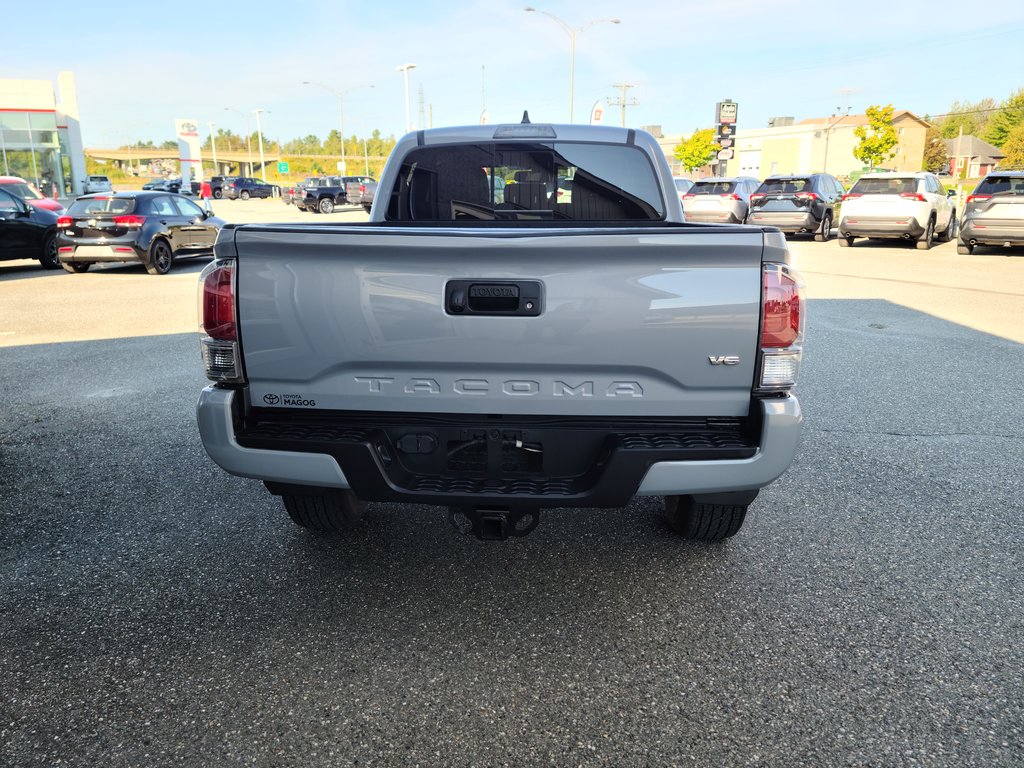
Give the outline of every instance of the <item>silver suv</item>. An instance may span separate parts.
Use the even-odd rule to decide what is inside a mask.
[[[760,181],[752,177],[711,177],[696,181],[681,198],[686,221],[697,222],[733,224],[745,222],[750,206],[750,196],[760,186]]]
[[[965,255],[972,253],[975,245],[1017,246],[1024,245],[1024,171],[990,172],[967,199],[957,248],[958,254]]]

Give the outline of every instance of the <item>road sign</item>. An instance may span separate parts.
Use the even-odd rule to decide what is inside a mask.
[[[281,174],[285,174],[289,173],[289,162],[277,162],[277,171]]]
[[[728,160],[733,158],[734,150],[730,148],[726,148],[728,149],[723,149],[718,152],[717,156],[719,160]]]
[[[727,149],[732,147],[734,142],[733,138],[720,138],[716,141],[722,149]]]
[[[720,124],[735,124],[737,120],[737,109],[738,105],[735,102],[728,100],[717,103],[717,118],[716,122]]]
[[[718,125],[717,127],[716,134],[718,138],[729,137],[733,136],[735,133],[735,125],[731,124],[724,125]]]

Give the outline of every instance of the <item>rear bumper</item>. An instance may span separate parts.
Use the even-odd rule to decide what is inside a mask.
[[[844,216],[839,225],[839,232],[841,236],[892,238],[908,238],[916,239],[923,235],[926,229],[926,225],[921,224],[916,217],[884,217]]]
[[[687,222],[698,223],[743,224],[743,218],[735,212],[709,211],[701,211],[689,212],[684,210],[684,215]]]
[[[803,416],[795,396],[758,401],[760,434],[751,436],[705,430],[684,434],[617,434],[596,451],[597,460],[580,475],[569,477],[525,477],[519,474],[494,480],[465,476],[417,475],[405,470],[394,446],[381,430],[296,424],[247,427],[242,422],[241,391],[209,387],[202,391],[197,407],[197,421],[204,446],[211,458],[229,473],[273,483],[353,489],[362,499],[448,505],[462,503],[549,506],[623,507],[634,495],[669,495],[760,489],[780,476],[790,466],[798,444]]]
[[[112,245],[77,245],[61,238],[58,242],[58,258],[63,263],[92,263],[115,262],[130,262],[145,261],[148,255],[146,250],[139,247],[134,243],[127,243]],[[72,247],[74,250],[70,252],[61,252],[60,248]],[[128,249],[120,251],[115,248]]]
[[[747,223],[753,225],[773,226],[786,233],[814,233],[821,225],[821,218],[816,218],[813,212],[800,213],[796,212],[775,212],[754,210],[748,216]]]
[[[1008,243],[1015,246],[1024,245],[1024,221],[1016,220],[1000,220],[996,219],[979,221],[974,219],[968,219],[962,223],[959,237],[961,241],[992,245],[1001,245]]]

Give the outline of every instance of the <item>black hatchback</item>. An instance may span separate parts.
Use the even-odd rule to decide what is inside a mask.
[[[87,271],[92,264],[100,262],[141,262],[150,274],[159,275],[168,273],[175,259],[188,256],[211,255],[218,232],[226,223],[181,195],[150,191],[79,197],[57,221],[58,232],[57,255],[65,271],[78,273]]]
[[[813,234],[816,241],[827,241],[830,237],[833,224],[838,218],[845,187],[834,177],[828,174],[820,173],[803,175],[770,175],[750,197],[750,210],[747,220],[747,224],[772,226],[791,234]]]

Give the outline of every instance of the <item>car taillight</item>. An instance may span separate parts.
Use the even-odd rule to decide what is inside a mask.
[[[689,199],[694,198],[698,195],[692,193],[688,193],[681,196],[681,199],[686,200],[684,199]]]
[[[991,199],[992,195],[984,194],[972,194],[967,197],[966,202],[970,203],[974,201],[979,201]],[[58,224],[59,227],[59,221]]]
[[[122,226],[131,229],[138,229],[142,227],[145,222],[145,216],[133,215],[129,215],[115,216],[113,220],[115,225]]]
[[[763,284],[761,338],[761,362],[760,389],[774,391],[791,388],[796,382],[802,357],[802,346],[805,324],[805,305],[802,293],[803,283],[794,271],[782,264],[765,264],[763,272]]]
[[[199,304],[200,328],[207,336],[200,341],[206,376],[215,382],[245,384],[237,332],[235,290],[235,262],[231,260],[220,260],[209,263],[201,273],[199,283]]]
[[[807,200],[811,200],[811,201],[819,199],[817,194],[813,192],[799,192],[795,194],[796,199]]]
[[[750,197],[751,201],[753,201],[767,197],[765,193],[753,193]]]
[[[56,226],[61,229],[70,228],[73,224],[73,218],[69,216],[60,216],[57,220]]]
[[[925,199],[922,194],[916,193],[901,193],[900,196],[902,199],[915,201],[918,202],[925,202]]]
[[[720,197],[737,201],[741,199],[737,194],[733,193],[727,193],[719,195]]]
[[[860,193],[847,193],[842,196],[842,201],[846,201],[858,198],[863,195]]]
[[[361,194],[365,193],[366,189],[366,185],[364,184],[360,184],[360,194]]]

